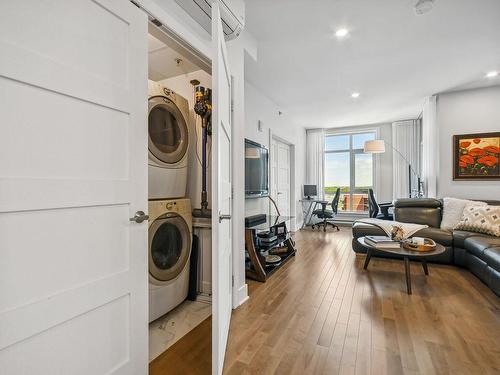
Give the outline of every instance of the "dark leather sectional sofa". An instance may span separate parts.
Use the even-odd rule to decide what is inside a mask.
[[[440,229],[442,210],[442,200],[424,198],[426,199],[400,199],[395,202],[394,215],[394,220],[402,222],[408,222],[428,225],[429,227],[417,232],[414,236],[428,237],[445,246],[446,250],[443,254],[433,257],[429,257],[428,262],[457,265],[468,269],[481,280],[496,294],[500,297],[500,238],[480,233],[457,230],[451,231]],[[372,225],[354,222],[352,248],[357,253],[366,253],[366,248],[360,245],[356,238],[368,235],[386,235],[381,229]],[[374,252],[372,256],[393,257],[385,254]],[[500,201],[484,201],[491,205],[500,205]]]

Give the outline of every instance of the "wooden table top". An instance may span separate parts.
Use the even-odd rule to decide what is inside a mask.
[[[400,244],[400,248],[392,248],[386,247],[378,248],[380,247],[375,247],[365,242],[365,237],[361,237],[357,239],[360,244],[368,248],[382,252],[394,254],[404,256],[421,257],[425,257],[437,255],[444,253],[446,249],[442,244],[436,243],[436,248],[431,251],[422,252],[418,251],[414,251],[406,249]]]

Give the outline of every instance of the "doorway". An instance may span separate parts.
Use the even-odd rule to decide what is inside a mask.
[[[281,215],[286,216],[294,216],[292,203],[293,199],[293,170],[292,166],[293,162],[293,154],[294,146],[291,144],[274,135],[271,135],[271,150],[270,167],[271,187],[271,196],[276,202],[278,208]]]
[[[211,266],[211,247],[203,246],[211,241],[211,227],[210,218],[193,218],[192,211],[201,206],[201,155],[202,151],[201,118],[194,112],[195,90],[200,87],[211,89],[211,75],[202,68],[193,57],[174,44],[154,24],[150,23],[148,39],[148,144],[149,156],[148,160],[149,238],[148,244],[149,276],[149,360],[154,361],[212,315],[211,292],[206,286],[211,273],[205,274]],[[201,299],[200,281],[205,277],[205,287]],[[211,151],[211,136],[206,139],[206,147]],[[209,180],[211,176],[211,162],[206,169]],[[209,334],[205,340],[211,340]]]
[[[231,176],[231,106],[232,78],[230,73],[219,5],[215,2],[211,5],[212,41],[208,55],[193,47],[185,40],[155,18],[150,17],[149,32],[154,45],[150,49],[150,62],[149,71],[150,87],[156,88],[154,96],[161,95],[161,101],[170,100],[187,109],[188,134],[184,140],[182,129],[178,130],[173,122],[176,114],[161,116],[157,137],[161,139],[160,145],[166,150],[182,148],[184,142],[188,142],[188,161],[173,159],[170,175],[175,178],[163,179],[163,185],[168,183],[173,185],[169,191],[175,191],[173,199],[181,195],[184,206],[191,204],[192,215],[185,215],[185,220],[191,220],[192,229],[203,231],[199,238],[193,237],[193,244],[200,243],[211,246],[193,246],[189,267],[189,302],[210,304],[210,308],[199,314],[192,310],[186,314],[181,314],[182,323],[190,329],[203,320],[205,330],[207,319],[203,319],[207,311],[211,314],[210,325],[211,337],[204,337],[202,345],[207,341],[212,345],[211,353],[204,353],[212,356],[212,372],[220,374],[222,370],[231,312],[232,277],[231,260],[232,251],[231,232],[231,193],[232,189]],[[182,292],[182,300],[186,295],[186,282],[181,283],[180,275],[171,291],[177,296]],[[206,287],[206,275],[212,290],[204,288],[203,299],[198,299],[200,285]],[[172,326],[167,319],[167,323],[155,327],[160,330]],[[152,160],[155,168],[161,165],[153,153]],[[185,322],[188,317],[196,314],[196,322]],[[154,64],[154,58],[162,54],[159,64]],[[150,197],[156,205],[160,197]],[[196,249],[203,252],[203,257],[195,254]],[[177,299],[178,309],[185,303]],[[158,75],[162,80],[154,80],[153,75]],[[164,141],[167,136],[175,136],[169,141]],[[158,180],[149,178],[150,183]],[[210,269],[207,276],[204,271]],[[212,59],[207,61],[209,54]]]

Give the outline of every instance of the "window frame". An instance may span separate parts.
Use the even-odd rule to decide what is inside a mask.
[[[361,212],[357,211],[353,211],[352,206],[353,202],[352,195],[356,193],[355,184],[355,154],[363,154],[363,148],[359,148],[353,149],[353,136],[359,134],[374,133],[374,139],[379,139],[379,128],[364,128],[350,131],[342,130],[332,130],[325,132],[323,145],[324,149],[323,178],[323,188],[326,188],[326,173],[324,172],[326,168],[326,157],[328,154],[343,153],[349,152],[349,172],[350,176],[349,181],[350,185],[348,194],[350,195],[349,204],[349,208],[344,211],[339,211],[339,215],[366,215],[367,211]],[[329,150],[326,149],[326,137],[331,136],[341,136],[344,135],[349,135],[349,149]],[[379,159],[372,155],[372,187],[375,191],[378,184],[378,176],[377,172]]]

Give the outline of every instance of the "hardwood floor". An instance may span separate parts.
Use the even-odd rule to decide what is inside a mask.
[[[362,271],[363,255],[357,256],[351,249],[351,230],[343,227],[340,232],[300,231],[295,237],[299,251],[296,257],[263,284],[249,280],[250,300],[233,313],[224,373],[229,375],[258,374],[487,374],[500,374],[500,300],[468,271],[451,266],[429,265],[430,276],[425,276],[420,265],[412,262],[413,294],[407,296],[403,262],[373,258],[367,271]]]
[[[149,366],[149,375],[209,375],[211,372],[211,316],[178,341],[162,354],[151,362]]]
[[[426,277],[420,265],[412,262],[413,295],[406,295],[404,264],[400,261],[372,258],[368,271],[362,271],[364,255],[356,256],[351,249],[351,229],[342,228],[341,232],[300,231],[295,237],[299,251],[296,257],[264,283],[249,281],[250,297],[248,302],[233,312],[224,372],[225,375],[296,374],[456,374],[473,375],[500,374],[500,299],[468,271],[451,266],[429,265],[430,275]],[[211,357],[210,349],[211,323],[210,317],[150,364],[150,375],[210,375]]]

